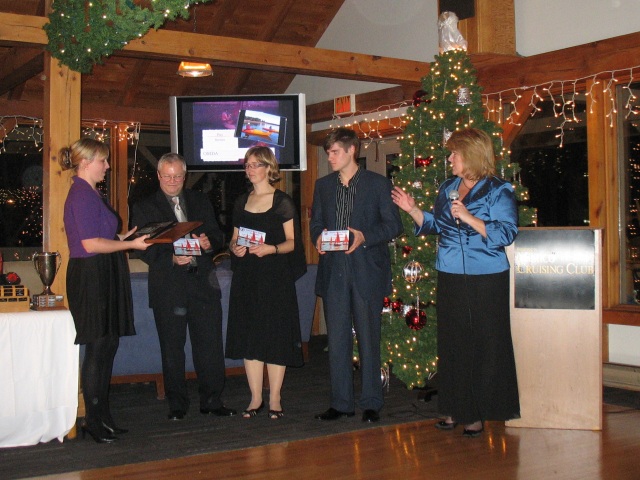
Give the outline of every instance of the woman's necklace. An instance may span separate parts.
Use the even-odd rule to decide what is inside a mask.
[[[465,187],[469,190],[470,190],[474,187],[477,182],[477,180],[472,181],[471,186],[468,186],[466,182],[466,179],[463,178],[462,181]]]

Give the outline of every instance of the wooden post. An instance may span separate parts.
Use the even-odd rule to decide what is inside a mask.
[[[475,16],[459,22],[458,28],[468,43],[468,50],[469,54],[482,53],[488,53],[510,55],[515,55],[516,51],[515,38],[515,9],[513,0],[475,0]]]
[[[81,75],[60,64],[48,54],[45,54],[45,71],[46,79],[44,91],[44,106],[43,195],[43,251],[59,251],[62,257],[62,264],[52,286],[53,292],[64,295],[66,304],[66,276],[69,253],[63,221],[64,204],[71,184],[72,171],[63,171],[58,162],[58,153],[61,148],[80,138],[80,119]],[[84,404],[82,395],[78,394],[79,416],[84,414]],[[69,438],[74,438],[77,433],[75,427],[69,433]]]
[[[66,267],[69,258],[69,254],[63,220],[64,203],[70,187],[72,171],[63,171],[58,162],[58,153],[61,148],[69,145],[80,138],[80,115],[81,75],[65,66],[60,66],[57,61],[47,54],[45,60],[46,81],[44,95],[44,109],[43,196],[43,250],[48,251],[57,251],[61,253],[63,262],[53,284],[52,289],[55,293],[65,295],[66,303]]]

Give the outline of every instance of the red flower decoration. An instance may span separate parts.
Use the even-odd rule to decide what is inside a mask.
[[[413,249],[413,247],[407,245],[402,247],[402,252],[404,256],[406,256],[410,254]]]

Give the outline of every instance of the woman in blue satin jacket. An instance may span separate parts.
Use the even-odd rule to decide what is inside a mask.
[[[519,417],[519,399],[510,323],[509,288],[509,263],[504,249],[516,238],[518,217],[514,190],[511,184],[495,176],[495,160],[491,138],[486,132],[476,129],[454,131],[446,145],[454,176],[441,184],[432,213],[421,211],[411,196],[396,185],[392,193],[393,201],[415,221],[415,235],[437,234],[439,238],[436,265],[438,280],[436,302],[438,325],[438,407],[445,419],[434,425],[441,430],[453,430],[460,422],[464,427],[462,436],[477,437],[483,432],[485,419],[503,421]]]

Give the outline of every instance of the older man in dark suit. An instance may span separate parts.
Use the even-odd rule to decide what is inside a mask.
[[[141,256],[142,260],[149,265],[149,305],[153,310],[160,343],[166,395],[169,403],[169,420],[181,420],[185,415],[190,404],[185,377],[185,348],[187,327],[189,331],[195,368],[198,380],[201,413],[219,416],[233,416],[237,411],[225,407],[220,399],[225,380],[222,325],[221,293],[213,268],[212,253],[222,247],[223,235],[216,221],[213,208],[208,198],[202,193],[183,188],[186,175],[186,164],[180,155],[172,153],[161,156],[156,170],[161,187],[155,194],[135,204],[132,211],[132,224],[141,226],[150,222],[177,221],[202,221],[202,225],[193,231],[191,237],[199,239],[203,254],[199,256],[175,255],[173,244],[156,244],[147,249]]]
[[[403,228],[398,209],[391,200],[391,182],[381,175],[359,168],[356,158],[359,150],[359,139],[352,129],[338,128],[327,137],[324,144],[333,173],[316,180],[310,228],[312,240],[320,254],[316,293],[322,297],[328,334],[331,388],[331,401],[329,410],[315,416],[321,420],[332,420],[355,415],[352,358],[352,324],[356,332],[362,379],[362,389],[358,404],[363,411],[362,421],[377,422],[384,402],[382,389],[380,349],[381,329],[381,313],[385,296],[391,294],[391,269],[388,243],[402,232]],[[350,239],[348,251],[323,251],[322,232],[326,230],[331,231],[348,230]]]

